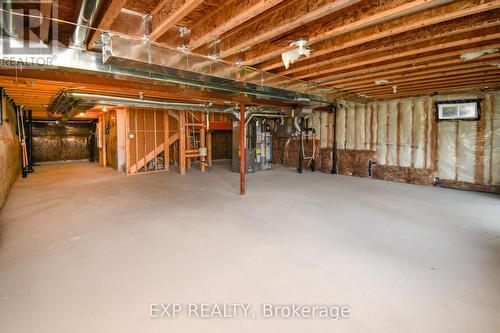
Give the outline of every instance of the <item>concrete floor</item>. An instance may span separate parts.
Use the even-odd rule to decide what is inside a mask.
[[[205,175],[193,169],[185,178],[174,172],[129,177],[85,163],[41,165],[33,175],[16,183],[0,216],[0,332],[360,332],[500,332],[500,196],[409,185],[319,173],[298,175],[291,169],[282,168],[249,176],[247,198],[238,197],[238,176],[220,165]],[[257,319],[149,319],[150,303],[252,303]],[[320,319],[262,319],[259,313],[261,303],[289,304],[343,304],[352,307],[352,318],[335,321]]]

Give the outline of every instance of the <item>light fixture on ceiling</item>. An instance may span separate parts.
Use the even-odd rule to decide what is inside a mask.
[[[460,56],[461,60],[466,61],[472,60],[478,58],[487,54],[491,54],[496,53],[500,51],[500,49],[496,48],[491,48],[493,49],[489,49],[465,53]]]
[[[382,80],[376,80],[373,82],[377,85],[384,85],[389,83],[389,81],[385,79],[380,79]]]
[[[393,86],[392,87],[394,95],[395,94],[397,93],[397,88],[399,88],[395,85]]]
[[[81,112],[80,111],[79,116],[83,116],[86,114],[83,112]]]
[[[290,46],[295,48],[291,50],[283,53],[282,54],[282,60],[284,64],[286,69],[288,69],[290,65],[291,64],[292,64],[301,56],[309,57],[312,51],[312,50],[307,47],[308,43],[307,39],[301,38],[301,39],[294,41],[290,44]]]
[[[102,107],[102,111],[105,112],[109,111],[108,110],[107,107]]]

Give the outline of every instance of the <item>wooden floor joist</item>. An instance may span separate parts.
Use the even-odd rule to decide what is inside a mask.
[[[332,39],[329,39],[314,45],[314,51],[309,58],[299,58],[293,66],[294,70],[297,67],[303,67],[309,64],[313,65],[317,62],[316,58],[322,56],[345,49],[404,33],[419,29],[427,28],[440,23],[458,19],[475,14],[483,13],[500,8],[500,0],[493,1],[474,5],[470,0],[463,0],[407,16],[405,16],[367,28],[350,32]],[[283,67],[282,59],[274,59],[258,65],[259,69],[267,71]],[[286,74],[291,73],[287,71]]]
[[[461,87],[469,87],[476,83],[476,89],[484,87],[476,80],[482,73],[490,85],[497,84],[486,67],[498,63],[500,54],[489,54],[477,60],[462,62],[458,57],[463,53],[492,48],[500,48],[500,0],[308,0],[181,0],[139,1],[111,0],[103,3],[98,12],[89,37],[86,41],[92,51],[102,31],[117,29],[119,34],[126,34],[128,28],[123,26],[123,17],[135,10],[151,27],[137,33],[134,38],[145,36],[146,41],[175,48],[187,45],[192,52],[208,56],[213,50],[208,45],[212,40],[220,39],[220,57],[231,63],[243,61],[246,65],[276,74],[318,84],[330,99],[346,98],[367,101],[370,94],[375,99],[405,96],[419,84],[427,86],[412,92],[419,94],[432,89],[443,90],[457,86],[446,86],[454,82],[444,78],[468,79]],[[48,117],[47,108],[54,96],[64,89],[77,89],[88,92],[102,92],[136,97],[139,91],[150,98],[225,104],[227,102],[291,107],[288,103],[237,96],[178,85],[139,80],[97,77],[79,73],[43,72],[28,68],[21,71],[0,69],[0,86],[34,112],[35,117]],[[299,57],[285,70],[281,57],[283,52],[292,50],[290,43],[305,38],[312,53],[307,57]],[[386,87],[374,86],[374,80],[386,80],[399,87],[396,95]],[[43,20],[41,30],[44,39],[48,38],[49,20]],[[65,24],[61,29],[67,37],[75,26]],[[70,21],[75,18],[63,11],[58,19]],[[54,15],[45,4],[41,11],[45,16]],[[181,26],[191,33],[181,38],[179,33]],[[278,81],[282,79],[269,75]]]

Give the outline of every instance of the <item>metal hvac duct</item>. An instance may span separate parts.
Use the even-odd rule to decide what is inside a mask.
[[[209,106],[208,104],[200,103],[174,102],[146,99],[125,97],[67,91],[63,91],[54,99],[49,107],[49,112],[53,115],[60,115],[70,119],[81,108],[90,108],[96,105],[115,105],[148,108],[166,109],[199,111],[216,112],[234,114],[236,109],[232,107],[227,107]],[[275,115],[279,116],[283,114],[282,109],[269,108],[263,109],[250,106],[247,109],[249,114],[256,112],[263,112],[269,115]]]
[[[12,6],[10,1],[6,1],[5,3],[2,1],[4,11],[2,12],[0,32],[2,36],[10,37],[11,38],[15,38],[16,34],[14,30],[14,26],[12,14]]]
[[[93,25],[101,4],[103,2],[100,0],[82,0],[77,20],[77,25],[71,38],[70,43],[70,48],[81,49],[86,49],[86,42],[90,32],[89,26],[90,27]]]
[[[61,115],[70,118],[78,109],[83,107],[88,108],[98,105],[114,105],[129,106],[145,108],[158,108],[167,109],[190,110],[204,110],[208,109],[207,104],[175,102],[170,102],[146,99],[115,96],[64,91],[55,98],[49,107],[49,112],[53,115]]]
[[[121,80],[133,80],[137,82],[148,84],[177,84],[200,88],[210,91],[223,92],[230,95],[243,95],[268,100],[276,100],[292,104],[313,105],[317,107],[325,106],[334,101],[321,94],[312,93],[301,93],[293,90],[289,87],[278,88],[270,86],[253,83],[247,83],[233,79],[224,79],[201,73],[197,73],[170,67],[166,65],[149,65],[143,62],[120,58],[115,58],[112,62],[108,56],[108,62],[104,63],[102,54],[95,52],[70,48],[55,47],[52,51],[49,61],[43,66],[43,70],[72,73],[77,73]],[[4,68],[16,69],[16,62],[8,62],[4,64]],[[4,42],[2,37],[0,43]]]

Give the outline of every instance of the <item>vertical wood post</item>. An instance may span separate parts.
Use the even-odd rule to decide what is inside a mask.
[[[106,117],[104,114],[102,117],[102,128],[101,132],[102,138],[102,143],[103,161],[103,167],[106,167],[107,165],[107,152],[106,133]]]
[[[158,169],[158,154],[156,148],[157,150],[157,111],[155,110],[153,110],[154,122],[154,163],[155,171],[159,170]]]
[[[200,128],[200,148],[206,148],[206,144],[205,132],[206,134],[205,126],[204,126]],[[206,162],[206,156],[200,156],[200,170],[203,172],[205,172]]]
[[[186,171],[186,161],[185,152],[186,144],[185,117],[185,113],[186,112],[183,111],[179,112],[179,164],[178,162],[179,168],[179,172],[181,175],[185,175]]]
[[[164,167],[167,172],[169,170],[170,154],[170,144],[169,123],[169,111],[165,109],[164,114]]]
[[[130,118],[129,108],[127,107],[126,106],[124,110],[125,114],[125,134],[126,138],[125,142],[126,146],[126,172],[127,174],[131,174],[130,151],[130,121],[129,116]]]
[[[240,195],[243,196],[245,195],[245,159],[246,155],[245,148],[245,107],[244,103],[241,103],[240,106]]]
[[[207,160],[208,166],[211,166],[212,164],[212,139],[211,137],[212,135],[210,131],[207,131],[206,137],[207,155]]]

